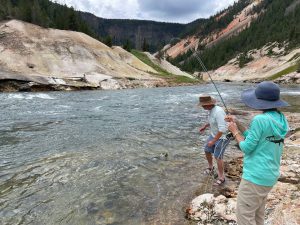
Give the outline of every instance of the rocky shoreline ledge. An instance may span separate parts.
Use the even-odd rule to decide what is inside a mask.
[[[300,113],[285,113],[290,124],[291,131],[285,141],[285,146],[281,164],[281,174],[277,183],[268,196],[266,208],[266,225],[281,225],[285,224],[290,225],[295,225],[300,224],[300,164],[299,166],[300,158],[299,152],[300,146]],[[191,220],[196,221],[198,225],[227,224],[236,225],[236,218],[235,214],[236,210],[236,200],[238,187],[241,178],[243,157],[241,152],[237,150],[237,146],[233,146],[231,150],[235,155],[225,162],[226,184],[220,187],[212,187],[213,178],[208,177],[205,183],[206,187],[202,187],[198,196],[191,201],[186,211],[186,217]],[[246,119],[249,123],[249,121],[253,114],[254,113],[243,113],[248,115]],[[207,188],[208,186],[212,188]]]
[[[5,79],[0,78],[0,92],[31,92],[54,91],[67,91],[90,90],[117,90],[122,89],[145,88],[166,87],[183,86],[187,86],[200,84],[211,83],[209,81],[197,80],[196,79],[192,82],[176,82],[171,79],[164,79],[160,78],[148,80],[150,79],[119,78],[107,79],[102,80],[96,85],[91,83],[83,78],[70,78],[64,79],[58,78],[47,78],[47,81],[43,81],[46,77],[37,77],[28,79],[21,76],[21,79],[15,79],[11,78]],[[288,79],[291,77],[287,76],[285,80],[282,78],[278,80],[274,80],[275,83],[287,85],[294,85],[299,83],[298,80],[295,84],[295,79]],[[253,80],[246,83],[256,83],[261,82],[261,80]],[[49,79],[54,81],[49,83]],[[223,81],[226,82],[235,82],[233,81]]]
[[[31,92],[54,91],[67,91],[90,90],[117,90],[122,89],[145,88],[165,87],[182,86],[186,86],[204,83],[200,81],[195,81],[192,83],[188,82],[176,83],[178,82],[169,81],[161,79],[153,80],[128,79],[124,78],[120,78],[118,79],[104,80],[97,86],[91,85],[84,81],[77,81],[72,84],[46,84],[23,80],[16,80],[12,79],[0,80],[0,92]]]

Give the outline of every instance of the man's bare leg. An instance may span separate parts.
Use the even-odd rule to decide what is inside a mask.
[[[217,163],[218,171],[218,177],[220,180],[224,180],[225,179],[224,174],[224,166],[223,159],[216,159]]]
[[[212,169],[213,169],[213,158],[211,153],[207,152],[205,152],[206,158],[208,162],[209,168]]]

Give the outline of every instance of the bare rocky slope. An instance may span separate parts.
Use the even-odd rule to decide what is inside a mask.
[[[239,61],[237,57],[231,60],[223,66],[213,71],[210,71],[210,74],[214,80],[225,81],[230,81],[255,82],[269,79],[279,83],[300,84],[300,73],[295,69],[290,68],[292,67],[296,67],[299,62],[300,58],[300,48],[297,48],[289,52],[285,52],[284,46],[278,48],[278,43],[273,43],[263,47],[262,49],[256,49],[252,50],[247,53],[248,57],[252,57],[251,61],[241,68],[239,65]],[[208,74],[203,73],[199,75],[205,80],[209,80]],[[282,76],[278,75],[278,73],[282,73]]]
[[[159,73],[154,69],[147,65],[131,54],[120,47],[109,47],[85,34],[77,32],[53,29],[47,29],[28,23],[16,20],[5,21],[0,23],[0,77],[1,83],[7,87],[9,81],[12,90],[16,81],[24,83],[24,90],[30,89],[34,86],[44,85],[46,90],[50,86],[55,89],[57,87],[61,89],[74,89],[89,88],[114,89],[141,86],[160,86],[167,85],[165,80],[157,76],[153,75]]]

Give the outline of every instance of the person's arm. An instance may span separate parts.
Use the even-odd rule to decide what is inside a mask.
[[[223,133],[224,132],[221,132],[219,131],[214,138],[210,141],[209,141],[207,145],[210,147],[214,145],[216,142],[217,141],[219,140]]]
[[[234,116],[232,115],[228,115],[225,117],[225,121],[230,122],[235,122],[239,131],[243,133],[248,129]]]
[[[236,120],[236,123],[238,128],[240,132],[244,133],[247,129],[239,120]]]
[[[251,123],[250,127],[247,131],[246,130],[247,134],[246,138],[242,135],[238,129],[237,124],[233,122],[230,122],[228,126],[229,129],[233,134],[241,149],[244,153],[250,153],[254,150],[255,150],[257,146],[262,135],[262,134],[264,127],[263,127],[261,119],[255,117]]]
[[[206,123],[206,124],[201,127],[200,127],[199,131],[201,134],[210,126],[209,123]]]
[[[238,127],[237,123],[233,122],[229,122],[228,127],[228,128],[231,132],[233,136],[239,145],[240,142],[245,140],[244,136],[242,135],[241,131]]]

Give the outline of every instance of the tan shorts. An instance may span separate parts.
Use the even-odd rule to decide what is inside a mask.
[[[246,180],[242,179],[238,189],[237,206],[237,210],[236,212],[238,225],[264,225],[265,208],[265,204],[267,199],[268,194],[272,188],[272,187],[263,186],[257,185]]]

